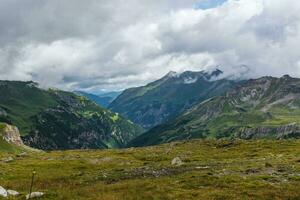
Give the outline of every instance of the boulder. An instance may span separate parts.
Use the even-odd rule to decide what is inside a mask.
[[[6,163],[14,161],[14,158],[12,157],[9,157],[1,159],[1,161]]]
[[[26,199],[32,199],[40,197],[41,197],[45,194],[42,192],[33,192],[30,194],[26,195]]]
[[[12,190],[7,190],[8,196],[18,196],[19,194],[19,192]]]
[[[0,197],[6,197],[4,198],[8,197],[8,194],[6,190],[1,186],[0,187]]]
[[[180,166],[184,164],[180,158],[178,157],[174,158],[171,162],[171,165]]]

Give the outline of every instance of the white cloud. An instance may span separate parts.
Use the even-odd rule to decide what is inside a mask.
[[[200,1],[192,0],[183,1],[133,0],[126,1],[118,0],[106,1],[90,0],[86,1],[76,0],[43,0],[39,1],[3,0],[0,9],[0,24],[2,28],[0,32],[0,79],[34,80],[39,82],[43,85],[58,87],[69,90],[80,89],[95,91],[102,89],[112,90],[140,85],[156,79],[171,70],[181,72],[185,70],[201,70],[220,65],[227,74],[236,74],[241,65],[247,65],[250,70],[247,75],[253,77],[268,75],[280,76],[287,73],[296,76],[300,76],[300,13],[300,2],[289,0],[230,0],[218,7],[205,10],[194,9],[196,3]]]

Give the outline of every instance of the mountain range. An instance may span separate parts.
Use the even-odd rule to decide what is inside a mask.
[[[19,149],[19,146],[11,146],[7,135],[13,135],[15,141],[22,141],[22,148],[26,146],[44,150],[118,148],[154,145],[175,141],[197,138],[208,139],[277,139],[300,138],[300,79],[286,75],[280,78],[267,76],[256,79],[244,80],[233,80],[225,78],[221,70],[196,72],[187,71],[182,73],[171,72],[158,80],[141,87],[127,89],[112,102],[107,109],[100,106],[92,99],[95,95],[79,92],[74,93],[53,89],[44,89],[39,87],[38,83],[33,82],[9,81],[0,81],[0,149]],[[9,132],[4,130],[14,130]]]
[[[260,139],[264,138],[275,139],[300,138],[300,79],[294,78],[287,75],[280,78],[266,77],[250,80],[238,85],[234,88],[223,95],[211,98],[197,104],[174,119],[165,124],[159,125],[133,140],[130,145],[133,146],[139,146],[154,145],[179,140],[183,140],[195,138],[214,138],[218,139],[223,138]]]
[[[149,129],[155,126],[163,123],[175,117],[182,112],[193,106],[194,104],[215,96],[221,95],[235,86],[239,82],[220,78],[223,72],[217,69],[211,72],[202,71],[198,72],[187,71],[182,73],[171,72],[158,80],[141,87],[127,89],[110,104],[108,108],[115,112],[119,113],[130,120],[146,129]]]

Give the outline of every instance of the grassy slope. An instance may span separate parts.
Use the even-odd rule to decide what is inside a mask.
[[[123,118],[116,116],[116,114],[100,107],[86,98],[67,92],[55,90],[44,90],[37,87],[35,83],[31,82],[5,81],[1,81],[0,84],[0,98],[0,111],[4,111],[8,114],[0,116],[0,122],[4,122],[15,125],[19,128],[21,135],[27,138],[32,135],[37,131],[42,134],[42,138],[49,138],[54,141],[60,149],[67,148],[68,137],[73,135],[72,139],[84,132],[96,133],[103,138],[99,143],[90,145],[91,148],[108,147],[118,147],[122,146],[136,134],[141,133],[142,129]],[[40,148],[45,145],[34,144],[35,147]]]
[[[0,163],[1,169],[0,183],[3,187],[17,190],[24,194],[29,190],[31,169],[37,169],[37,177],[34,187],[34,191],[42,191],[47,194],[43,199],[67,200],[72,199],[94,199],[187,199],[259,199],[263,200],[274,199],[300,199],[300,193],[300,141],[238,141],[234,142],[222,141],[195,141],[183,143],[174,143],[153,147],[121,150],[87,151],[73,151],[29,154],[26,158],[15,157],[15,161],[8,163]],[[180,157],[185,163],[181,166],[171,166],[171,160],[175,157]],[[10,154],[0,153],[0,157],[15,156]]]
[[[273,128],[294,123],[299,126],[300,124],[300,79],[289,78],[286,80],[283,78],[279,79],[267,77],[255,80],[250,80],[240,87],[229,92],[224,96],[212,98],[211,100],[195,106],[190,110],[177,117],[177,118],[154,128],[148,132],[134,139],[129,146],[142,146],[151,145],[173,141],[192,138],[228,138],[235,137],[241,128],[256,128],[260,127],[269,128]],[[290,95],[294,95],[294,99],[281,102],[279,101]],[[257,95],[248,100],[241,100],[249,98],[254,91]],[[276,138],[276,133],[267,135],[270,138]],[[267,87],[266,91],[261,91],[262,87]],[[269,82],[271,86],[266,86]],[[253,105],[254,100],[257,104]]]
[[[268,114],[265,113],[258,110],[242,113],[238,113],[234,111],[225,111],[216,118],[209,121],[203,121],[197,114],[186,117],[186,116],[178,117],[176,121],[172,121],[168,124],[156,127],[148,133],[142,135],[133,140],[129,146],[143,146],[156,144],[179,140],[183,140],[189,138],[229,138],[234,137],[236,131],[243,127],[275,127],[282,126],[293,123],[300,125],[300,113],[299,109],[291,109],[286,106],[281,106],[269,110]],[[272,135],[270,135],[270,139],[274,139]],[[273,118],[268,118],[269,114]]]
[[[0,90],[3,95],[0,95],[0,107],[6,110],[9,116],[9,120],[16,126],[20,129],[21,134],[25,135],[29,133],[32,122],[30,119],[33,116],[47,108],[56,106],[58,103],[54,96],[49,92],[35,88],[33,82],[4,81],[1,81],[0,86]]]

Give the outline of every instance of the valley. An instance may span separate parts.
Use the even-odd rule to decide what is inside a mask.
[[[143,132],[142,128],[136,125],[119,115],[99,106],[85,97],[76,95],[76,94],[56,89],[44,89],[39,87],[38,83],[31,82],[9,81],[0,81],[0,117],[0,122],[15,126],[19,129],[23,142],[27,145],[36,148],[46,150],[82,149],[92,148],[97,149],[102,148],[119,148],[124,146],[132,139]]]
[[[112,0],[106,1],[90,0],[0,0],[0,200],[300,200],[300,1],[290,0],[170,0]]]
[[[0,88],[0,103],[0,199],[22,199],[29,193],[32,170],[36,172],[33,187],[40,199],[60,200],[87,199],[95,200],[173,199],[262,199],[300,199],[300,130],[299,125],[300,79],[284,76],[279,78],[269,77],[240,81],[233,81],[224,79],[208,80],[221,72],[215,73],[195,72],[187,72],[180,74],[169,74],[165,77],[144,87],[126,90],[110,104],[114,105],[125,98],[127,103],[118,103],[125,109],[130,109],[133,104],[142,110],[148,106],[150,101],[173,105],[180,105],[171,116],[169,111],[157,107],[161,112],[158,116],[169,116],[148,126],[142,123],[135,123],[118,113],[102,107],[89,95],[77,94],[56,89],[43,89],[35,82],[0,81]],[[6,198],[1,195],[8,191],[13,194],[17,192],[16,196],[10,195]],[[164,97],[157,94],[169,94]],[[155,95],[150,99],[149,94]]]

